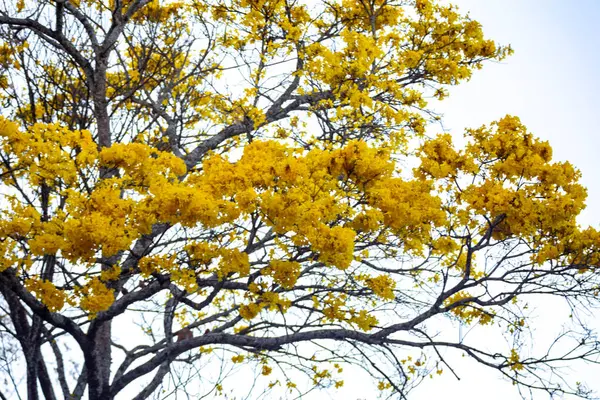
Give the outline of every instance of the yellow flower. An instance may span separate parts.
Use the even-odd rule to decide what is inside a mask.
[[[245,357],[244,355],[235,355],[237,356],[233,356],[231,359],[233,363],[242,363],[244,361]]]
[[[286,289],[291,289],[295,284],[300,274],[301,270],[300,264],[296,262],[285,261],[281,260],[274,260],[270,262],[269,267],[262,271],[263,274],[272,276],[275,282],[276,282]]]
[[[397,283],[388,275],[381,275],[376,277],[366,279],[365,283],[376,295],[384,299],[391,300],[396,299],[393,291]]]
[[[81,298],[80,303],[80,307],[84,310],[89,312],[90,318],[94,318],[97,313],[108,310],[113,303],[115,298],[114,295],[114,289],[108,289],[105,284],[101,282],[98,278],[92,278],[91,280],[78,290],[78,294]]]
[[[66,298],[66,293],[58,289],[52,282],[45,280],[40,280],[31,278],[25,281],[25,288],[29,291],[35,294],[37,298],[53,312],[58,312],[63,308]]]
[[[272,370],[272,368],[266,365],[263,365],[262,368],[261,374],[265,376],[267,376],[271,374]]]

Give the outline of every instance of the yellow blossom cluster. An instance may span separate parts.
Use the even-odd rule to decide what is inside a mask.
[[[365,310],[361,310],[357,312],[350,312],[351,316],[347,321],[355,325],[360,329],[364,331],[369,331],[378,325],[378,321],[376,317]]]
[[[104,282],[117,280],[120,277],[121,273],[121,267],[118,265],[113,265],[113,266],[102,270],[100,276],[100,280]]]
[[[565,264],[582,265],[580,272],[584,272],[589,268],[600,267],[600,233],[597,229],[590,227],[583,229],[573,229],[567,235],[555,238],[549,237],[539,248],[536,254],[531,258],[540,265],[549,260],[559,261]]]
[[[175,18],[187,8],[186,2],[180,1],[172,1],[168,2],[156,0],[152,0],[138,12],[134,14],[133,19],[134,22],[139,23],[147,22],[158,23],[163,22],[171,18]]]
[[[20,260],[16,251],[16,242],[8,239],[4,239],[6,240],[0,241],[0,273],[7,269],[17,264],[17,262]]]
[[[368,207],[363,214],[368,217],[375,215],[416,248],[424,243],[433,224],[440,223],[442,214],[439,209],[439,201],[430,195],[431,185],[418,181],[407,182],[391,176],[394,169],[388,150],[369,147],[364,142],[354,141],[341,149],[332,151],[314,149],[303,155],[295,149],[286,147],[276,142],[256,141],[246,147],[242,156],[238,162],[232,163],[220,156],[209,157],[203,164],[203,175],[191,174],[186,182],[191,183],[198,187],[210,187],[212,196],[234,197],[237,214],[258,210],[279,234],[294,232],[294,244],[310,244],[324,263],[344,269],[349,266],[353,258],[353,247],[356,231],[349,227],[327,225],[341,217],[347,218],[355,212],[346,203],[338,199],[350,192],[356,199],[367,198]]]
[[[39,300],[43,302],[51,312],[60,312],[64,305],[66,300],[66,296],[64,292],[56,287],[52,282],[45,280],[40,280],[33,278],[25,280],[25,287],[29,292],[34,293]]]
[[[511,353],[509,358],[508,361],[510,365],[510,369],[514,370],[515,371],[519,371],[524,369],[524,365],[520,362],[520,357],[517,351],[513,348],[512,350],[511,348]]]
[[[447,134],[442,134],[431,140],[426,141],[420,149],[421,166],[417,172],[436,179],[454,177],[460,172],[476,172],[477,168],[473,158],[466,155],[462,152],[457,151],[453,148],[451,135]]]
[[[237,356],[233,356],[231,359],[233,363],[242,363],[244,361],[245,357],[244,355],[235,355]]]
[[[461,291],[446,299],[444,302],[445,307],[450,310],[453,314],[467,324],[471,324],[475,321],[482,325],[493,324],[494,314],[493,310],[486,310],[469,303],[472,303],[475,298],[471,294],[466,291]]]
[[[535,258],[536,262],[541,263],[564,253],[559,244],[579,236],[575,216],[583,209],[586,191],[578,182],[580,174],[569,162],[551,162],[552,152],[548,143],[535,138],[526,129],[517,117],[507,116],[489,126],[468,130],[466,134],[467,143],[463,150],[455,150],[448,135],[442,135],[424,143],[420,150],[421,164],[414,172],[422,180],[435,179],[438,190],[444,192],[448,217],[452,224],[486,231],[492,221],[497,221],[491,236],[496,239],[518,236],[531,239],[540,249]],[[587,232],[595,236],[593,228]],[[479,216],[485,216],[487,220],[480,220]]]
[[[205,242],[189,242],[184,248],[190,260],[193,265],[209,264],[212,260],[220,255],[219,248],[218,246]]]
[[[156,273],[168,273],[172,282],[182,287],[189,293],[194,293],[199,289],[196,280],[197,276],[194,270],[182,267],[178,262],[175,256],[155,255],[142,257],[137,264],[142,277],[148,277]]]
[[[132,185],[139,187],[149,186],[156,181],[158,177],[164,176],[164,178],[173,180],[187,172],[185,164],[182,160],[171,153],[167,152],[162,152],[143,144],[137,143],[131,143],[125,144],[117,143],[108,148],[102,150],[99,156],[101,164],[108,167],[118,168],[124,171],[120,178],[127,182],[129,179]]]
[[[347,302],[349,297],[346,293],[336,294],[330,292],[321,299],[316,296],[312,296],[313,308],[321,310],[323,317],[323,321],[336,322],[342,322],[350,324],[350,326],[355,326],[364,331],[369,331],[378,325],[378,319],[373,313],[364,309],[357,309],[348,306]]]
[[[299,263],[282,260],[274,260],[270,262],[269,266],[261,271],[262,274],[272,276],[274,281],[286,289],[292,289],[296,283],[301,271],[301,267]]]
[[[74,131],[58,124],[45,124],[39,123],[32,126],[25,131],[21,130],[16,123],[0,117],[0,148],[4,153],[12,155],[14,160],[9,171],[5,162],[0,168],[0,176],[4,179],[15,179],[26,175],[31,185],[36,186],[43,183],[49,186],[61,185],[70,186],[76,183],[79,170],[89,167],[96,161],[97,153],[97,148],[89,131]]]
[[[384,224],[392,229],[395,235],[403,239],[406,250],[420,251],[426,243],[430,242],[432,238],[431,233],[432,227],[443,225],[446,220],[446,215],[442,209],[440,199],[430,193],[433,188],[430,182],[417,180],[407,181],[400,178],[391,178],[376,183],[368,192],[371,204],[384,213]]]
[[[568,252],[574,260],[582,260],[599,235],[592,229],[580,234],[572,218],[583,206],[585,192],[577,182],[580,174],[567,163],[551,163],[549,145],[532,138],[516,118],[506,117],[490,127],[469,131],[466,150],[455,150],[448,136],[440,136],[424,143],[421,149],[422,165],[415,171],[416,179],[406,180],[396,175],[389,146],[369,146],[363,141],[351,140],[344,147],[303,150],[275,141],[256,140],[247,145],[237,161],[229,161],[226,155],[213,154],[205,157],[199,170],[188,171],[182,160],[173,155],[140,143],[117,144],[98,152],[87,132],[72,131],[53,125],[35,125],[23,134],[14,123],[2,119],[3,151],[19,149],[13,162],[15,166],[27,165],[16,179],[25,179],[36,185],[61,185],[53,189],[51,202],[61,201],[62,206],[46,219],[33,207],[13,202],[0,225],[3,235],[4,269],[18,262],[10,253],[18,237],[28,237],[29,250],[33,255],[58,254],[71,261],[91,261],[99,251],[108,256],[128,249],[134,240],[149,231],[154,223],[163,222],[191,227],[214,227],[227,225],[256,212],[281,238],[276,242],[285,255],[290,246],[308,246],[323,264],[346,270],[355,260],[355,241],[390,236],[401,242],[404,252],[420,254],[427,248],[446,258],[445,265],[464,271],[464,256],[456,258],[458,243],[445,235],[434,234],[450,224],[472,224],[480,214],[491,220],[496,216],[505,215],[492,234],[496,238],[514,235],[535,235],[541,246],[535,258],[540,263]],[[173,281],[189,292],[197,291],[196,277],[200,273],[216,273],[219,279],[248,276],[251,272],[250,258],[246,252],[222,244],[199,241],[188,243],[185,249],[191,264],[187,269],[172,256],[146,256],[139,261],[140,274],[168,273]],[[261,272],[285,289],[292,289],[300,276],[301,264],[284,260],[274,260]],[[95,168],[115,169],[119,174],[98,181],[87,193],[75,189],[80,176]],[[367,327],[366,316],[357,311],[355,317],[347,317],[347,312],[332,300],[320,310],[331,320],[359,321],[358,326]],[[365,280],[366,286],[382,299],[392,299],[395,282],[387,275]],[[104,310],[110,302],[102,297],[101,282],[91,281],[85,303],[88,310]],[[443,196],[435,195],[447,181],[471,175],[472,183],[448,190]],[[271,303],[264,299],[240,310],[250,320]],[[543,232],[561,233],[561,248]],[[118,271],[103,272],[102,281],[117,279]],[[482,319],[488,314],[470,315],[461,317]],[[472,270],[472,277],[482,274]]]
[[[476,253],[467,254],[467,250],[456,250],[443,253],[445,256],[441,264],[443,267],[447,267],[458,272],[461,277],[464,277],[467,272],[469,278],[477,279],[481,278],[485,275],[483,271],[477,269],[475,259],[476,261]]]
[[[396,283],[389,275],[379,275],[379,276],[366,279],[365,283],[367,287],[371,289],[376,295],[384,299],[391,300],[395,299],[394,290]]]
[[[221,260],[220,260],[217,273],[220,279],[224,279],[232,274],[238,274],[241,276],[247,276],[250,271],[250,267],[248,254],[237,249],[225,249],[221,251]]]
[[[98,313],[107,310],[113,303],[115,298],[114,295],[114,289],[110,289],[97,278],[91,278],[84,286],[76,288],[75,295],[80,298],[80,307],[89,313],[91,319]]]
[[[291,305],[291,301],[280,296],[280,294],[275,292],[265,292],[260,295],[257,302],[241,305],[239,309],[239,315],[246,320],[254,319],[264,308],[271,311],[277,311],[284,313],[288,310]]]

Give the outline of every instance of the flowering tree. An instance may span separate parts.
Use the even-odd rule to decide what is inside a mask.
[[[502,60],[512,50],[483,37],[481,26],[452,7],[429,0],[351,0],[314,2],[297,0],[20,0],[0,5],[0,190],[0,280],[1,398],[58,399],[166,398],[182,390],[192,396],[229,394],[228,377],[236,370],[257,372],[262,389],[300,393],[315,387],[342,387],[344,364],[364,365],[383,394],[403,398],[424,376],[456,372],[444,356],[446,349],[458,351],[499,372],[529,393],[538,389],[553,394],[591,395],[582,384],[565,381],[557,368],[572,360],[596,361],[599,346],[593,333],[577,322],[576,308],[597,306],[600,233],[578,227],[575,218],[584,206],[586,191],[578,182],[580,174],[571,164],[552,162],[550,145],[533,137],[513,115],[466,133],[461,146],[455,146],[449,134],[427,135],[426,126],[439,118],[428,106],[428,98],[444,99],[447,87],[465,80],[487,60]],[[527,304],[532,298],[559,297],[575,310],[569,327],[544,354],[524,354],[531,328]],[[440,329],[445,320],[505,334],[508,345],[490,350]]]

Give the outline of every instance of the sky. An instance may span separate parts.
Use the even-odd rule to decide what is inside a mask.
[[[470,81],[451,89],[449,98],[436,105],[436,110],[444,114],[442,126],[432,126],[429,133],[444,129],[459,136],[466,127],[478,127],[510,114],[518,116],[534,135],[550,142],[556,160],[572,162],[583,174],[582,183],[589,189],[588,207],[580,217],[580,224],[600,227],[600,181],[597,174],[600,145],[598,122],[600,115],[600,103],[597,99],[600,91],[600,0],[581,0],[574,2],[550,0],[454,0],[461,10],[469,12],[472,18],[482,23],[487,36],[502,44],[511,44],[516,53],[501,63],[487,63],[481,71],[476,71]],[[459,381],[449,373],[424,382],[410,395],[412,400],[431,399],[490,400],[519,399],[518,391],[511,383],[501,378],[498,372],[487,369],[459,354],[447,354],[461,380]],[[322,391],[303,397],[307,399],[335,399],[354,400],[375,398],[374,389],[368,376],[349,369],[343,376],[346,385],[340,390]],[[543,348],[560,328],[560,322],[567,317],[568,311],[555,304],[543,304],[537,312],[538,322],[533,333],[539,346]],[[570,372],[600,392],[600,383],[593,380],[600,372],[581,365],[575,365]],[[483,332],[463,333],[476,335],[483,344],[493,346],[492,337]],[[541,394],[534,399],[545,399],[549,397]],[[239,379],[253,379],[248,376]]]
[[[600,0],[579,0],[575,2],[552,0],[456,0],[451,1],[481,23],[487,36],[502,44],[511,44],[516,53],[501,63],[488,63],[468,82],[451,89],[449,98],[436,105],[436,110],[444,114],[442,126],[432,126],[429,133],[444,129],[459,136],[466,127],[478,127],[510,114],[518,116],[534,135],[550,142],[556,160],[572,162],[583,174],[582,182],[588,189],[588,207],[580,217],[580,224],[600,227],[600,180],[597,175],[600,144],[598,121],[600,114],[600,103],[597,99],[600,91]],[[457,380],[448,372],[431,380],[427,379],[410,395],[412,400],[430,399],[491,400],[519,399],[518,391],[511,383],[501,378],[497,371],[492,371],[458,354],[447,353],[452,366],[461,379]],[[368,376],[348,368],[343,376],[345,384],[341,390],[319,391],[303,398],[310,399],[370,400],[375,398],[374,389]],[[537,311],[538,321],[533,333],[539,346],[543,348],[560,328],[560,321],[567,319],[568,311],[555,304],[542,304]],[[600,382],[594,379],[600,372],[580,364],[572,367],[570,375],[587,382],[600,393]],[[476,336],[485,345],[493,346],[491,336],[486,336],[488,331],[462,333]],[[593,315],[589,317],[592,324],[599,325]],[[546,395],[541,394],[534,399],[547,399]],[[239,379],[254,379],[249,376],[240,376]]]
[[[579,224],[600,227],[600,129],[597,124],[600,114],[600,0],[563,1],[551,0],[455,0],[451,2],[481,23],[487,36],[502,44],[511,44],[515,51],[514,55],[499,63],[488,63],[467,82],[452,89],[450,97],[439,104],[436,109],[443,113],[443,128],[454,134],[461,134],[465,127],[478,127],[508,114],[519,116],[523,122],[534,135],[549,142],[553,148],[555,160],[569,161],[582,172],[582,184],[588,188],[588,206],[579,219]],[[457,357],[455,363],[461,382],[447,374],[430,382],[424,382],[412,395],[415,400],[443,397],[448,399],[479,400],[484,396],[487,400],[519,398],[516,388],[493,371],[488,371],[472,361]],[[554,305],[546,304],[538,309],[538,327],[534,333],[541,343],[550,339],[550,333],[560,328],[559,320],[566,310],[558,310]],[[600,383],[594,379],[600,371],[576,364],[570,373],[591,383],[591,387],[600,392]],[[591,323],[598,325],[599,315],[590,315]],[[536,399],[547,399],[547,395],[539,394]]]
[[[600,149],[600,132],[598,125],[600,108],[600,1],[594,0],[564,1],[550,0],[455,0],[451,2],[481,23],[487,36],[502,44],[511,44],[516,53],[501,63],[488,63],[481,71],[476,71],[470,81],[452,89],[450,98],[440,103],[438,109],[444,113],[444,128],[454,133],[461,132],[466,127],[475,127],[496,120],[506,114],[517,115],[534,135],[549,141],[554,150],[555,159],[572,163],[583,172],[582,182],[588,189],[588,206],[579,223],[597,226],[600,222],[600,181],[596,175],[600,169],[597,162]]]
[[[533,134],[551,143],[556,160],[572,162],[583,174],[582,182],[588,189],[588,206],[579,220],[582,225],[600,226],[600,166],[600,134],[598,124],[600,115],[600,0],[559,1],[555,0],[452,0],[465,12],[469,12],[472,18],[482,23],[486,35],[502,44],[511,44],[516,53],[501,63],[487,63],[482,70],[475,72],[471,80],[450,90],[450,97],[437,105],[436,110],[444,114],[443,129],[459,136],[465,127],[478,127],[498,119],[507,114],[517,115]],[[444,398],[450,400],[499,400],[519,398],[516,388],[501,378],[498,373],[484,368],[456,353],[452,358],[452,364],[460,378],[460,382],[449,373],[426,381],[411,394],[411,400]],[[365,375],[344,376],[345,385],[342,390],[316,393],[314,399],[374,399],[373,388]],[[554,317],[565,318],[565,311],[547,303],[538,313],[539,326],[534,333],[538,342],[545,342],[558,327]],[[594,380],[594,371],[577,364],[570,373],[591,382],[593,387],[600,393],[600,382]],[[429,133],[434,134],[443,128],[434,125]],[[485,333],[479,338],[483,343],[486,339]],[[543,394],[535,399],[547,399]]]
[[[534,135],[549,142],[553,148],[554,160],[569,161],[582,172],[582,184],[588,188],[587,208],[579,218],[580,225],[600,226],[600,111],[600,0],[559,1],[551,0],[452,0],[462,12],[468,12],[472,18],[482,23],[486,36],[502,44],[510,44],[515,51],[514,55],[499,63],[487,63],[482,70],[475,72],[471,80],[451,89],[449,98],[435,105],[435,109],[443,114],[443,126],[431,126],[429,133],[434,134],[446,130],[458,136],[467,128],[474,128],[497,120],[507,114],[517,115]],[[408,397],[413,400],[441,398],[467,400],[499,400],[520,398],[516,387],[501,378],[498,372],[490,370],[458,354],[447,354],[461,380],[459,381],[448,372],[431,380],[427,379]],[[533,333],[537,344],[544,348],[561,328],[561,321],[568,317],[568,311],[557,304],[541,304],[536,311],[537,323]],[[374,398],[366,379],[357,375],[356,379],[346,379],[345,389],[330,397],[336,399],[370,399]],[[569,374],[589,383],[600,394],[599,368],[593,369],[583,364],[573,365]],[[589,315],[590,323],[599,326],[600,315]],[[548,399],[547,395],[539,393],[534,399]],[[479,334],[483,344],[488,340],[483,332]]]

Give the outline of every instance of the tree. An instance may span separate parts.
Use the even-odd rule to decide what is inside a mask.
[[[428,135],[425,127],[441,118],[427,105],[430,98],[444,99],[447,87],[465,80],[487,60],[503,60],[512,50],[484,37],[481,26],[454,8],[429,0],[351,0],[314,2],[295,0],[20,0],[0,5],[0,98],[4,107],[0,121],[1,192],[0,273],[3,398],[26,394],[27,398],[112,399],[137,388],[135,399],[164,398],[181,391],[191,396],[229,394],[227,375],[238,364],[258,372],[263,389],[291,392],[343,385],[343,365],[360,364],[372,375],[383,395],[402,398],[426,376],[454,371],[443,349],[456,350],[497,371],[522,388],[524,397],[539,390],[555,395],[593,396],[582,383],[570,382],[560,368],[575,360],[597,362],[599,342],[577,313],[598,306],[600,251],[600,233],[575,223],[586,196],[578,171],[569,163],[552,162],[550,144],[537,139],[513,115],[466,133],[463,146],[454,145],[450,134]],[[573,311],[573,319],[545,354],[525,354],[531,330],[528,302],[549,297],[561,298]],[[505,334],[508,345],[491,350],[439,329],[442,320]]]

